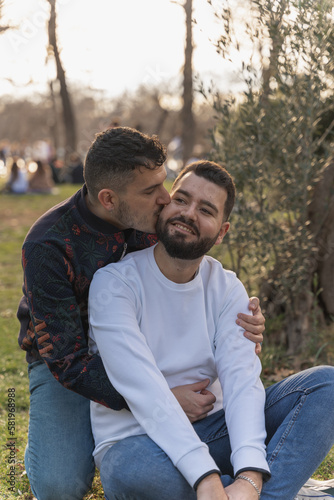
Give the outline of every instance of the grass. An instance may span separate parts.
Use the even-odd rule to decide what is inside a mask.
[[[0,293],[0,348],[1,356],[0,379],[0,500],[11,500],[18,498],[29,500],[33,498],[25,471],[24,462],[24,453],[27,440],[28,425],[29,395],[27,368],[24,352],[20,350],[17,341],[19,324],[16,318],[17,306],[21,296],[22,279],[21,258],[21,249],[24,238],[31,225],[40,215],[54,205],[62,201],[76,191],[77,187],[63,184],[56,195],[26,195],[22,196],[0,195]],[[9,417],[8,408],[8,397],[14,394],[8,389],[15,388],[15,426],[14,435],[10,435],[8,428]],[[85,499],[101,500],[104,498],[101,486],[97,474],[92,489]],[[15,471],[15,478],[12,488],[10,479]],[[10,462],[12,458],[16,459],[15,470]],[[10,440],[14,440],[15,446],[8,446]]]
[[[28,500],[33,498],[31,493],[24,466],[24,452],[27,440],[28,422],[29,396],[27,370],[24,353],[18,348],[17,337],[19,324],[16,318],[16,310],[21,294],[22,276],[21,261],[21,247],[25,236],[32,223],[43,213],[52,206],[68,197],[76,190],[76,186],[62,185],[57,195],[28,195],[20,196],[0,195],[0,296],[0,348],[1,356],[0,379],[0,500],[12,500],[17,498]],[[318,479],[327,479],[334,476],[334,448],[332,451],[314,476]],[[9,415],[7,406],[8,402],[8,396],[14,393],[7,391],[15,388],[15,426],[14,435],[10,436],[8,428]],[[91,491],[86,495],[85,500],[100,500],[104,498],[99,479],[97,474]],[[10,475],[12,466],[10,462],[12,457],[16,458],[15,471],[15,480],[11,491]],[[276,375],[279,377],[288,375],[290,371],[286,369]],[[15,444],[12,448],[6,445],[14,438]]]

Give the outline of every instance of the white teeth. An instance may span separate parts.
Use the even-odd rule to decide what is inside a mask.
[[[180,224],[175,224],[175,226],[185,231],[191,233],[189,234],[193,234],[193,231],[184,226]]]

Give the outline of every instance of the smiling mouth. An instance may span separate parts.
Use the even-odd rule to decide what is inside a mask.
[[[198,229],[193,221],[184,217],[180,216],[169,219],[167,222],[181,231],[185,233],[191,234],[197,236],[198,238],[200,234]]]
[[[179,223],[174,223],[173,225],[178,228],[190,234],[195,234],[194,230],[188,227],[189,226],[184,226],[183,224]]]

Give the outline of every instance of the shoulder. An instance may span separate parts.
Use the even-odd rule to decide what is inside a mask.
[[[121,261],[109,264],[95,272],[89,288],[89,306],[92,315],[96,311],[100,312],[111,307],[114,303],[115,298],[121,299],[123,304],[131,304],[131,306],[139,310],[143,288],[149,279],[147,252],[151,249],[150,248],[137,251],[128,255]]]
[[[126,255],[122,260],[117,262],[111,263],[100,269],[95,273],[94,278],[106,278],[111,275],[116,276],[124,281],[128,281],[130,282],[137,281],[137,277],[140,276],[145,275],[151,254],[153,249],[151,247],[145,249],[136,251]]]
[[[203,277],[208,278],[206,279],[223,281],[227,286],[232,286],[241,281],[237,277],[236,273],[230,270],[225,269],[221,263],[217,260],[210,256],[205,255],[201,264],[200,271]]]
[[[41,241],[47,233],[61,223],[61,222],[68,213],[74,209],[79,199],[80,195],[80,190],[69,198],[53,207],[41,216],[33,225],[30,229],[25,239],[25,243],[33,241]]]
[[[237,298],[243,297],[241,298],[247,297],[247,293],[244,286],[236,274],[236,273],[230,270],[226,270],[220,262],[209,256],[205,256],[201,264],[200,271],[204,287],[208,295],[212,296],[214,300],[225,304],[229,303]]]

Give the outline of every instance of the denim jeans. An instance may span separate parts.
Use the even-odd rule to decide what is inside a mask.
[[[309,478],[327,455],[334,443],[334,367],[323,366],[306,370],[290,377],[266,389],[266,401],[267,459],[273,476],[263,486],[261,500],[293,500],[301,487]],[[124,439],[110,448],[104,456],[101,466],[101,478],[107,500],[196,500],[196,494],[166,455],[146,434]],[[193,424],[198,436],[209,446],[210,452],[222,472],[222,482],[225,487],[233,482],[233,471],[229,459],[231,451],[223,410]]]
[[[28,442],[25,454],[25,465],[33,494],[39,500],[82,500],[86,492],[90,489],[95,470],[92,454],[94,445],[90,422],[90,401],[63,387],[52,375],[44,362],[36,362],[28,366],[30,385],[30,404]]]

